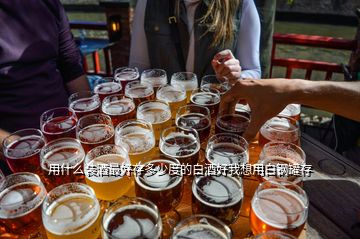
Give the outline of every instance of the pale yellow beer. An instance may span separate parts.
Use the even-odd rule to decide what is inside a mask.
[[[178,73],[174,73],[171,78],[171,85],[179,84],[183,86],[185,88],[187,97],[187,104],[188,102],[189,104],[192,92],[192,91],[198,88],[198,80],[196,74],[189,72],[176,72]]]
[[[170,107],[171,111],[172,119],[174,121],[176,117],[177,110],[181,107],[186,105],[187,103],[187,97],[185,89],[182,85],[176,84],[172,85],[167,85],[160,88],[157,92],[156,97],[157,99],[168,103]]]

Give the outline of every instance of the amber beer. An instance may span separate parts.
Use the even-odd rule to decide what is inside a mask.
[[[284,116],[286,117],[289,117],[295,119],[297,121],[299,121],[301,117],[301,105],[297,104],[290,104],[286,106],[283,111],[278,114]]]
[[[255,236],[254,239],[295,239],[297,238],[289,234],[281,232],[282,231],[267,231],[269,232],[262,233]]]
[[[125,96],[129,97],[129,98],[133,99],[134,102],[137,107],[141,102],[152,100],[154,100],[155,96],[154,91],[152,86],[147,83],[143,83],[138,81],[134,81],[127,84],[125,88]]]
[[[134,103],[132,99],[126,97],[123,95],[119,94],[117,95],[112,95],[105,98],[102,103],[102,112],[105,114],[110,116],[112,120],[113,125],[116,126],[123,121],[130,119],[134,119],[136,116],[136,108]]]
[[[102,221],[102,239],[136,239],[140,238],[147,239],[157,239],[161,238],[162,228],[162,221],[157,207],[151,202],[142,198],[129,198],[125,197],[118,200],[110,207],[105,212]]]
[[[185,89],[182,85],[176,84],[172,85],[166,85],[159,88],[157,92],[156,97],[157,99],[168,103],[170,107],[172,116],[172,119],[175,120],[177,111],[180,107],[185,106],[187,102]]]
[[[261,148],[267,143],[271,141],[285,142],[300,145],[300,132],[298,124],[294,119],[286,117],[281,116],[277,116],[267,121],[261,128],[259,132],[259,144]]]
[[[171,85],[175,85],[177,84],[181,85],[185,88],[187,97],[187,103],[189,103],[192,92],[194,90],[198,88],[198,80],[196,74],[189,72],[176,72],[178,73],[174,73],[171,78]]]
[[[145,101],[140,104],[137,109],[137,119],[143,120],[151,124],[154,132],[155,138],[157,142],[159,141],[161,132],[172,125],[171,118],[171,113],[169,105],[167,103],[160,101]]]
[[[85,153],[81,145],[80,141],[70,138],[64,138],[48,142],[42,149],[40,155],[41,168],[43,171],[43,176],[45,185],[48,190],[50,190],[62,184],[73,182],[81,182],[84,180],[84,176],[82,174],[82,165],[85,157]],[[52,165],[59,165],[59,167],[55,166],[61,171],[57,172],[51,172],[52,168]]]
[[[233,133],[242,136],[243,134],[246,130],[250,122],[250,119],[242,115],[236,114],[226,114],[224,115],[219,115],[216,120],[215,128],[215,132],[216,134],[223,133]]]
[[[92,114],[83,117],[78,121],[77,126],[77,137],[80,141],[85,152],[86,153],[92,149],[98,146],[105,144],[114,144],[114,128],[110,117],[106,115],[102,114]]]
[[[205,75],[201,80],[200,88],[203,90],[208,91],[215,90],[219,91],[220,95],[224,95],[231,87],[228,81],[221,81],[215,76],[217,75]]]
[[[20,238],[24,239],[39,238],[46,238],[43,226],[42,227],[41,206],[46,196],[46,190],[37,174],[21,172],[23,173],[18,173],[12,174],[6,177],[0,192],[0,222],[1,234],[6,236],[0,238]]]
[[[93,189],[84,184],[78,183],[71,183],[67,184],[64,184],[55,188],[48,193],[48,195],[43,204],[42,212],[42,216],[48,239],[97,239],[100,235],[100,206],[95,196]]]
[[[94,93],[98,94],[101,101],[103,101],[105,97],[116,94],[118,94],[121,92],[122,88],[121,84],[117,82],[115,82],[114,78],[110,77],[106,77],[102,79],[102,82],[94,87]]]
[[[85,159],[85,163],[84,170],[86,178],[86,182],[89,186],[93,188],[98,199],[107,201],[111,201],[116,199],[120,197],[128,191],[132,185],[130,178],[126,174],[126,167],[120,168],[126,165],[130,166],[130,160],[128,154],[127,149],[121,146],[111,145],[103,145],[95,148],[88,152]],[[104,174],[101,172],[101,167],[105,167],[104,166],[114,173]],[[99,171],[92,172],[92,166],[100,169]],[[112,169],[110,170],[110,167],[117,167]]]
[[[149,70],[144,70],[141,75],[141,82],[149,84],[153,87],[155,92],[157,92],[159,88],[167,84],[167,75],[165,71],[161,69],[147,69]]]
[[[197,177],[193,180],[192,189],[192,210],[194,214],[208,214],[213,216],[221,220],[226,224],[229,225],[235,222],[239,216],[243,198],[243,188],[241,179],[233,177],[227,176],[200,176],[202,177]]]
[[[121,84],[123,92],[125,89],[126,85],[130,82],[131,82],[139,80],[139,76],[140,76],[138,69],[136,67],[134,68],[124,67],[120,67],[115,70],[114,75],[115,81]]]
[[[298,186],[292,183],[282,184],[271,181],[267,181],[259,185],[251,202],[250,217],[250,223],[251,229],[254,235],[272,230],[281,231],[292,235],[298,238],[305,225],[308,213],[308,199],[305,191]]]
[[[83,116],[96,113],[99,113],[101,104],[101,101],[98,94],[93,93],[89,91],[83,91],[72,94],[69,98],[69,108],[75,112],[78,119],[79,119]]]
[[[190,101],[193,104],[205,107],[209,109],[211,116],[212,119],[215,119],[217,115],[219,110],[220,100],[220,92],[215,89],[205,89],[203,90],[194,90],[192,93]]]

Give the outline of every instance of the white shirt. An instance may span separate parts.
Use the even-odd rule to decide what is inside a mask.
[[[261,75],[261,71],[259,55],[260,37],[260,22],[256,7],[253,0],[243,0],[242,13],[240,23],[240,29],[237,43],[236,52],[234,52],[234,56],[239,60],[242,69],[241,78],[249,78],[260,79]],[[145,9],[147,4],[147,0],[138,0],[135,12],[135,17],[132,28],[132,33],[129,66],[132,67],[138,67],[140,71],[150,68],[150,62],[148,53],[148,49],[144,27]],[[194,68],[194,55],[195,51],[194,46],[194,34],[193,27],[195,11],[199,1],[201,0],[183,0],[187,9],[188,25],[188,30],[190,35],[189,44],[189,50],[186,62],[186,71],[193,72]]]

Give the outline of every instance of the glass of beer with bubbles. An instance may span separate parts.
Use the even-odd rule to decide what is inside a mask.
[[[185,89],[182,85],[176,84],[172,85],[166,85],[159,88],[156,94],[157,99],[168,103],[170,107],[172,116],[172,120],[175,120],[177,110],[181,107],[186,105],[187,104],[186,97],[186,93]]]
[[[138,106],[137,111],[137,119],[143,120],[151,124],[154,132],[156,142],[158,142],[159,141],[161,132],[172,125],[171,118],[171,111],[169,105],[165,102],[154,100],[152,101],[147,101],[143,102]]]
[[[185,130],[178,127],[172,127],[165,129],[162,133],[159,144],[160,152],[167,157],[174,158],[178,159],[181,164],[185,164],[194,165],[198,163],[199,156],[200,144],[197,132],[193,129],[189,129]]]
[[[130,160],[128,154],[127,149],[122,146],[112,145],[103,145],[95,148],[88,152],[85,159],[84,170],[86,178],[86,183],[94,189],[96,195],[99,200],[111,201],[120,197],[128,191],[132,185],[130,178],[126,174],[126,166],[130,166]]]
[[[305,159],[306,160],[305,152],[298,146],[291,143],[279,142],[270,142],[265,144],[261,152],[259,159],[258,164],[278,166],[282,165],[287,168],[286,172],[290,171],[289,170],[289,166],[294,165],[306,165]],[[289,181],[299,185],[301,185],[302,181],[302,177],[293,175],[277,175],[282,172],[278,171],[275,176],[264,175],[260,177],[261,182],[262,181],[272,180],[281,182],[282,181]],[[280,168],[279,170],[284,170],[284,168]]]
[[[92,149],[100,145],[107,144],[114,144],[114,128],[110,117],[106,115],[102,114],[92,114],[83,117],[78,121],[76,130],[77,132],[77,137],[80,141],[82,145],[85,152],[86,153]]]
[[[132,68],[128,67],[120,67],[115,70],[114,75],[115,81],[121,84],[123,90],[124,90],[127,84],[127,83],[138,80],[140,75],[138,70],[136,67]]]
[[[102,219],[102,239],[136,239],[140,238],[145,239],[160,239],[162,234],[162,223],[160,214],[156,205],[146,199],[140,198],[136,198],[122,197],[110,206],[105,212]]]
[[[223,222],[212,216],[202,214],[196,214],[198,215],[193,215],[181,221],[174,229],[172,234],[171,239],[185,239],[183,238],[192,239],[198,239],[202,238],[213,239],[232,239],[232,234],[231,229],[225,224]]]
[[[215,90],[219,91],[220,95],[222,95],[226,93],[231,87],[229,83],[230,82],[225,81],[223,82],[219,80],[216,76],[217,75],[207,75],[203,77],[202,76],[200,87],[203,90],[207,91],[211,90]]]
[[[153,86],[155,92],[162,86],[166,85],[167,83],[167,75],[165,71],[161,69],[147,69],[149,70],[144,70],[141,75],[141,82],[149,84]]]
[[[247,118],[251,119],[251,110],[249,105],[247,104],[243,104],[237,103],[235,107],[235,114],[237,114],[245,116]]]
[[[192,104],[205,107],[209,109],[211,116],[212,119],[215,119],[217,115],[219,110],[220,100],[220,94],[218,90],[209,88],[211,89],[199,89],[193,90],[191,96],[190,100],[191,104]]]
[[[155,99],[155,96],[153,88],[150,84],[146,83],[143,83],[139,81],[135,81],[127,84],[125,88],[125,96],[130,98],[133,99],[134,102],[137,107],[141,102],[142,102]]]
[[[100,231],[101,211],[99,203],[92,188],[85,184],[79,183],[70,183],[58,186],[49,192],[43,204],[42,211],[42,218],[48,239],[95,239],[99,238],[101,232]]]
[[[218,115],[215,126],[215,132],[216,134],[221,133],[233,133],[242,136],[243,134],[246,130],[250,122],[250,119],[242,115],[238,114],[226,114],[222,115]]]
[[[67,107],[62,107],[58,108],[55,108],[47,111],[42,114],[40,118],[40,124],[41,130],[45,137],[48,142],[56,139],[69,137],[72,138],[76,138],[76,128],[77,118],[74,111],[73,111]]]
[[[301,105],[299,104],[290,104],[286,106],[283,111],[278,114],[280,115],[295,119],[297,121],[299,121],[301,117]]]
[[[163,230],[163,237],[170,236],[173,227],[177,224],[180,219],[180,215],[175,209],[180,203],[183,191],[183,175],[172,172],[172,168],[180,168],[180,162],[176,159],[166,158],[163,159],[155,159],[150,161],[144,165],[139,173],[136,173],[135,180],[135,188],[136,196],[148,199],[156,204],[162,216]]]
[[[250,223],[251,229],[254,235],[273,230],[281,231],[297,237],[301,234],[308,216],[308,206],[309,204],[306,192],[300,187],[295,184],[288,182],[281,183],[273,181],[267,181],[260,184],[255,193],[251,202],[250,215]]]
[[[132,119],[136,117],[136,107],[132,99],[128,98],[121,94],[117,94],[119,95],[112,95],[105,98],[102,103],[102,112],[105,114],[110,116],[112,120],[112,122],[115,127],[120,123],[125,120]]]
[[[248,144],[246,140],[240,136],[235,134],[227,133],[221,133],[213,136],[209,139],[206,150],[206,163],[211,164],[220,165],[239,164],[243,164],[247,163],[249,159]]]
[[[205,107],[196,105],[188,105],[183,107],[179,108],[176,116],[176,125],[184,130],[195,129],[197,132],[199,136],[201,144],[206,143],[206,142],[209,137],[211,129],[211,117],[209,109]]]
[[[83,116],[95,113],[99,113],[100,111],[101,101],[98,94],[93,93],[89,91],[83,91],[72,94],[69,98],[69,108],[74,111],[78,119],[79,119]]]
[[[189,104],[192,91],[198,88],[198,80],[196,74],[195,74],[191,72],[176,72],[178,73],[174,73],[171,78],[171,85],[179,84],[183,86],[185,88],[187,97],[187,104],[188,102]]]
[[[267,231],[269,232],[262,233],[255,236],[254,239],[295,239],[298,237],[295,237],[289,234],[279,231]]]
[[[82,176],[83,162],[85,157],[85,153],[83,149],[79,140],[71,138],[63,138],[52,141],[48,143],[41,149],[40,158],[40,163],[43,174],[44,183],[49,191],[50,190],[60,185],[65,183],[76,182],[82,182],[84,178],[83,174]],[[77,172],[78,168],[80,170]]]
[[[126,145],[129,150],[129,155],[132,165],[138,164],[139,163],[143,163],[147,161],[151,158],[155,147],[155,139],[153,130],[151,125],[145,121],[141,120],[126,120],[121,123],[116,127],[115,140],[115,145]]]
[[[32,172],[36,173],[41,174],[40,165],[40,152],[42,148],[45,144],[45,138],[40,130],[30,128],[17,131],[5,138],[3,142],[3,151],[6,161],[12,172]]]
[[[295,144],[300,146],[300,131],[299,126],[296,120],[294,119],[282,116],[276,116],[267,121],[261,128],[259,132],[259,144],[261,148],[267,143],[271,141],[286,142]]]
[[[103,101],[105,97],[116,94],[118,94],[121,92],[122,88],[121,84],[115,81],[116,80],[112,77],[103,77],[99,84],[97,84],[94,88],[94,93],[98,94],[101,101]]]
[[[213,216],[221,220],[228,225],[232,224],[236,221],[239,216],[243,198],[243,188],[242,179],[240,178],[228,176],[201,176],[199,177],[195,177],[192,184],[192,210],[194,214],[208,214]]]
[[[1,238],[20,238],[24,239],[41,238],[46,238],[43,226],[42,227],[41,206],[46,196],[46,190],[41,181],[38,175],[26,172],[22,172],[20,173],[15,173],[3,178],[2,187],[0,191],[0,236]],[[1,236],[6,234],[6,237]]]

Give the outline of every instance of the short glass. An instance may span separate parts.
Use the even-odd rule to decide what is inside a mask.
[[[150,84],[146,83],[143,83],[139,81],[135,81],[127,84],[125,88],[125,96],[130,98],[133,99],[134,102],[137,107],[141,102],[152,100],[156,99],[155,98],[155,96],[153,88]]]
[[[136,107],[132,99],[128,98],[121,94],[116,94],[118,95],[112,95],[105,98],[102,103],[102,112],[105,114],[110,116],[115,127],[120,123],[126,120],[130,119],[134,119],[136,116]]]
[[[180,107],[184,106],[187,104],[186,93],[185,89],[182,85],[176,84],[172,85],[166,85],[159,88],[156,94],[157,99],[168,103],[170,107],[172,116],[172,119],[175,120],[176,115],[177,111]]]
[[[125,90],[127,83],[132,82],[138,80],[140,75],[138,70],[136,67],[132,68],[128,67],[120,67],[115,70],[114,75],[115,81],[121,84],[123,90]]]
[[[153,86],[155,92],[162,86],[166,85],[167,83],[167,76],[166,71],[165,71],[161,69],[147,69],[149,70],[144,70],[141,75],[141,82],[149,84]]]
[[[93,93],[89,91],[81,91],[70,95],[69,100],[69,108],[74,111],[78,119],[86,115],[97,113],[100,113],[101,101],[98,94]]]
[[[121,92],[122,88],[121,84],[115,81],[116,80],[112,77],[105,77],[103,78],[102,78],[99,84],[97,84],[94,88],[94,93],[98,94],[100,98],[101,101],[103,101],[105,97],[116,94],[118,94]]]
[[[178,73],[174,73],[171,78],[171,85],[173,85],[177,84],[181,85],[185,88],[187,97],[187,104],[188,102],[189,104],[192,91],[198,88],[198,80],[196,74],[195,74],[191,72],[176,72]]]
[[[191,104],[202,106],[208,108],[210,112],[212,120],[213,119],[215,119],[218,114],[219,110],[220,100],[220,93],[218,90],[214,89],[209,89],[203,88],[205,89],[199,89],[193,90],[191,96],[190,100]]]
[[[136,198],[122,197],[112,204],[105,212],[102,219],[102,239],[127,239],[146,238],[157,239],[161,238],[162,230],[162,223],[160,214],[156,205],[146,199],[135,197]]]
[[[246,130],[251,120],[247,117],[239,114],[225,114],[223,115],[218,115],[215,126],[215,132],[216,134],[221,133],[233,133],[242,136],[243,134]]]
[[[222,81],[217,78],[216,75],[205,75],[201,80],[200,88],[203,90],[209,90],[211,89],[219,91],[220,94],[222,95],[226,93],[231,87],[228,81]]]
[[[47,111],[43,113],[40,117],[40,126],[41,130],[45,137],[48,142],[56,139],[63,138],[76,138],[76,129],[77,117],[74,111],[73,111],[67,107],[61,107],[59,108],[55,108]]]

